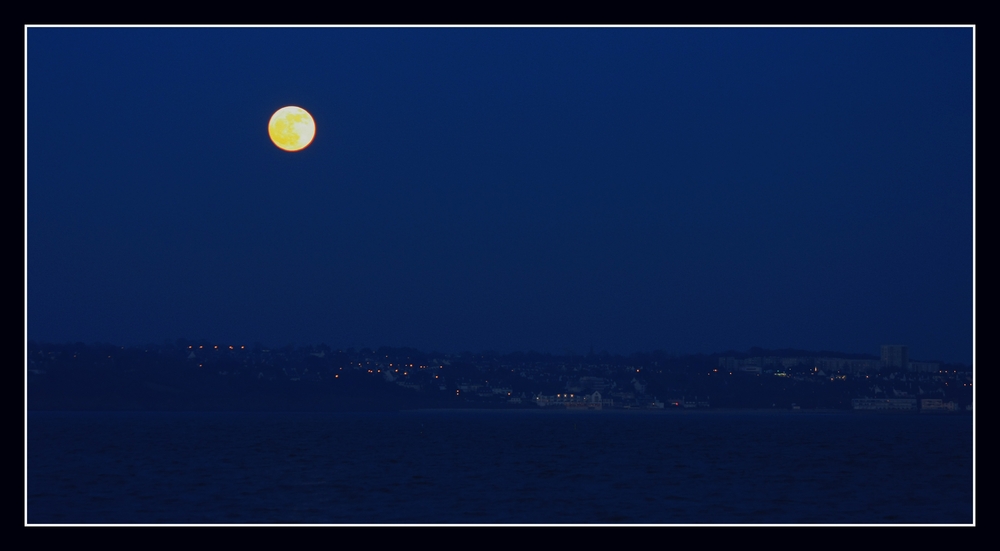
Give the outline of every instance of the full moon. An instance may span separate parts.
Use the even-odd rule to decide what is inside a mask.
[[[316,127],[313,117],[305,110],[296,106],[286,106],[276,111],[272,116],[268,125],[268,132],[271,139],[276,146],[286,151],[299,151],[308,146],[314,138]]]

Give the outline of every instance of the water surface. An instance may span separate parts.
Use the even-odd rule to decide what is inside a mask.
[[[713,524],[718,523],[972,523],[972,417],[955,416],[700,411],[669,412],[443,411],[382,413],[28,412],[28,523],[38,523],[587,523]]]

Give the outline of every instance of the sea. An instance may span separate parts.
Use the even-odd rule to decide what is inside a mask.
[[[849,412],[680,410],[676,411],[417,410],[394,412],[334,413],[192,412],[27,412],[26,524],[122,524],[525,525],[601,525],[605,524],[706,525],[974,524],[973,416]]]

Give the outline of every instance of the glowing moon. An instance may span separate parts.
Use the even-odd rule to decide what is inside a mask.
[[[271,139],[276,146],[286,151],[300,151],[309,145],[315,136],[316,125],[312,116],[302,108],[294,106],[287,106],[276,111],[272,116],[268,125],[268,132]]]

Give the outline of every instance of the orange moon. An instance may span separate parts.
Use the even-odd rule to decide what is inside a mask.
[[[315,137],[316,127],[313,117],[305,110],[296,106],[286,106],[276,111],[272,116],[268,125],[268,133],[273,143],[282,150],[293,152],[302,150],[308,146]]]

